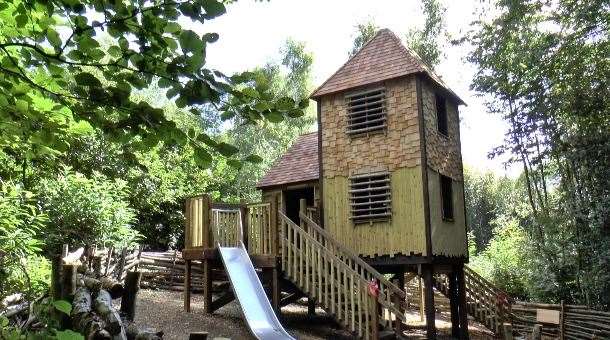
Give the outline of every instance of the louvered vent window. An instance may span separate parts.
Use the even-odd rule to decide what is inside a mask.
[[[391,216],[391,195],[390,178],[388,172],[382,173],[359,175],[350,177],[350,181],[351,217],[354,223],[362,223],[377,220],[388,220]]]
[[[385,129],[386,125],[386,96],[384,87],[351,94],[346,96],[348,115],[347,133],[351,135],[361,134]]]

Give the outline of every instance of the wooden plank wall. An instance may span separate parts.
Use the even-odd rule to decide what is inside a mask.
[[[205,195],[186,198],[185,209],[185,248],[191,248],[205,246],[209,245],[210,237],[210,214],[210,197]]]
[[[459,181],[453,180],[453,188],[452,192],[453,196],[454,221],[445,221],[442,219],[441,202],[440,181],[438,172],[429,169],[428,174],[430,207],[430,218],[431,230],[432,252],[434,255],[455,256],[463,256],[467,255],[467,238],[466,234],[463,186],[463,182]]]
[[[426,249],[422,178],[421,168],[418,166],[409,168],[401,168],[391,172],[392,217],[390,221],[354,225],[350,219],[349,179],[345,177],[324,178],[323,202],[324,206],[324,227],[340,242],[360,255],[368,256],[385,255],[393,256],[399,254],[408,255],[412,253],[425,255]]]

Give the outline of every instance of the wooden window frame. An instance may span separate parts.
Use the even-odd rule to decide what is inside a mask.
[[[352,137],[385,132],[387,129],[387,109],[386,105],[387,99],[386,91],[385,87],[378,87],[350,93],[345,95],[345,101],[347,116],[346,133]]]
[[[391,207],[392,203],[391,198],[391,182],[389,172],[376,172],[372,173],[349,176],[350,218],[354,224],[372,223],[378,221],[387,221],[391,219],[392,211]]]
[[[440,201],[441,203],[441,216],[443,220],[449,222],[453,222],[455,217],[455,208],[453,200],[453,179],[445,175],[439,174]],[[447,210],[446,204],[449,204],[449,209]]]
[[[447,102],[446,98],[442,95],[437,93],[435,96],[436,111],[437,125],[437,129],[438,133],[445,137],[449,137],[449,132],[448,119],[449,121],[447,106]]]

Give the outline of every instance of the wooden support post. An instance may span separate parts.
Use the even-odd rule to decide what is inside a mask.
[[[316,303],[315,300],[310,297],[309,296],[307,300],[308,308],[308,316],[315,316]]]
[[[425,319],[425,315],[424,304],[425,297],[423,283],[423,278],[419,275],[417,279],[418,281],[418,285],[419,303],[419,308],[420,320],[422,323]]]
[[[565,338],[565,307],[564,300],[561,300],[560,307],[560,315],[559,334],[559,338],[560,340],[564,340]]]
[[[459,301],[457,281],[456,268],[454,267],[451,272],[447,274],[449,285],[450,314],[451,320],[451,335],[455,338],[459,338],[459,331],[460,327],[459,322]]]
[[[69,251],[69,245],[67,244],[63,244],[62,246],[61,259],[62,259],[68,255]]]
[[[280,304],[281,296],[279,276],[279,270],[276,262],[276,266],[271,270],[273,271],[272,276],[272,299],[271,303],[274,310],[277,316],[279,317],[281,313]]]
[[[126,247],[122,248],[122,249],[119,261],[118,268],[116,274],[116,280],[119,281],[121,280],[123,271],[125,266],[125,261],[127,254],[127,249]]]
[[[428,264],[422,266],[423,276],[424,276],[425,296],[425,307],[426,321],[427,339],[436,339],[435,314],[434,298],[433,285],[433,266]]]
[[[240,202],[240,214],[242,229],[242,241],[246,250],[249,250],[248,246],[249,242],[249,236],[248,227],[249,229],[248,220],[248,208],[246,202],[242,199]]]
[[[395,283],[401,290],[405,290],[405,273],[401,272],[396,280]],[[401,319],[397,316],[395,318],[395,330],[396,334],[402,336],[402,326],[403,324]],[[405,301],[401,301],[401,298],[397,295],[393,295],[393,302],[398,306],[399,306]]]
[[[56,255],[52,257],[51,266],[51,297],[55,300],[61,299],[62,288],[61,279],[62,261],[60,255]]]
[[[468,326],[468,322],[466,296],[466,287],[464,271],[463,264],[459,264],[461,265],[456,266],[457,286],[459,318],[460,330],[460,334],[459,338],[462,340],[466,340],[469,339]]]
[[[542,332],[542,325],[538,324],[535,324],[533,328],[532,336],[531,339],[534,340],[541,340]]]
[[[378,340],[379,338],[379,310],[380,306],[378,301],[376,297],[370,296],[369,298],[372,303],[372,308],[371,312],[372,318],[371,322],[372,340]]]
[[[137,296],[140,288],[140,284],[142,273],[133,271],[127,273],[125,281],[125,289],[121,301],[121,305],[120,309],[122,313],[128,321],[133,321],[135,318]]]
[[[92,268],[95,275],[95,276],[99,278],[101,275],[102,262],[102,258],[99,256],[94,256],[92,260]]]
[[[206,194],[202,196],[202,208],[203,210],[201,214],[202,222],[201,220],[202,231],[201,229],[202,241],[202,245],[206,248],[210,248],[214,247],[214,237],[212,236],[211,225],[211,199],[209,195]]]
[[[189,340],[207,340],[209,334],[207,333],[209,332],[191,332],[189,336]]]
[[[504,338],[504,340],[513,340],[512,324],[508,323],[504,323],[502,326],[502,330]]]
[[[278,212],[277,195],[272,195],[271,197],[269,214],[269,218],[271,237],[271,242],[272,251],[273,255],[278,256],[280,253],[280,244],[278,222]]]
[[[192,273],[191,269],[192,265],[192,261],[188,259],[186,260],[185,261],[185,267],[184,290],[184,308],[185,312],[190,313],[191,309],[190,310],[191,290],[191,277]],[[205,285],[204,287],[204,293],[205,291]]]
[[[300,199],[299,202],[299,211],[300,213],[307,214],[307,204],[306,199]],[[299,224],[305,231],[309,231],[307,229],[307,225],[302,221],[299,219],[300,223]]]
[[[212,313],[212,280],[211,261],[208,259],[203,259],[203,277],[204,283],[203,281],[204,309],[204,313]]]
[[[61,299],[67,301],[71,303],[74,295],[76,291],[77,273],[77,265],[69,264],[63,264],[61,267]],[[61,328],[66,329],[70,327],[71,323],[70,316],[62,313],[60,318]]]

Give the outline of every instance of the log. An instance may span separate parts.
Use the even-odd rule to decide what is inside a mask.
[[[85,286],[92,292],[97,292],[103,289],[107,291],[114,300],[121,297],[124,291],[123,284],[111,278],[105,277],[98,279],[93,278],[85,276],[80,276],[83,284]]]
[[[104,324],[91,310],[91,292],[85,287],[79,287],[75,292],[71,316],[72,327],[79,332],[86,335],[86,339],[105,340],[109,340],[113,338],[110,333],[104,329]]]
[[[94,303],[94,309],[105,322],[106,324],[106,329],[113,335],[120,335],[122,332],[122,324],[120,316],[118,312],[113,308],[112,303],[112,299],[109,293],[101,288],[97,294]]]

